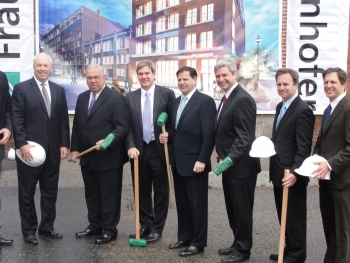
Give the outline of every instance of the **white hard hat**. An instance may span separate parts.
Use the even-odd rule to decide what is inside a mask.
[[[319,162],[326,161],[326,159],[318,155],[314,155],[305,159],[300,168],[296,169],[295,172],[303,176],[306,176],[313,177],[312,172],[318,168],[320,166],[316,164],[313,163],[315,162]],[[326,176],[325,179],[326,180],[330,180],[330,171],[329,171]]]
[[[26,164],[30,166],[35,167],[39,166],[44,163],[44,162],[46,158],[46,153],[44,149],[41,145],[37,143],[32,141],[28,141],[29,144],[34,145],[36,146],[30,148],[31,155],[32,153],[33,158],[31,161],[27,161],[24,159],[23,158],[20,149],[17,149],[16,152],[17,157]]]
[[[10,148],[8,152],[7,157],[8,159],[13,161],[14,159],[15,161],[15,150],[12,148]]]
[[[273,143],[268,137],[264,136],[260,136],[253,142],[249,155],[252,157],[268,157],[272,156],[276,154]]]

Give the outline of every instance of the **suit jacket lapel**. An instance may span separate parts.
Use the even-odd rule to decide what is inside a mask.
[[[243,88],[239,86],[241,85],[239,85],[235,87],[235,88],[231,93],[229,97],[226,101],[221,110],[219,114],[220,114],[218,119],[217,120],[217,126],[216,126],[217,128],[221,120],[221,118],[225,112],[233,102],[234,98],[240,90]],[[222,104],[221,102],[220,106]]]
[[[347,99],[346,95],[343,99],[341,99],[331,114],[327,124],[323,132],[324,133],[326,132],[331,125],[334,120],[336,119],[339,114],[343,109],[344,107],[344,103],[345,103]],[[322,130],[324,118],[325,111],[322,118],[321,134],[322,132]]]
[[[300,101],[301,100],[299,96],[297,96],[290,105],[284,114],[279,124],[275,133],[275,137],[276,136],[281,128],[285,123],[294,111],[295,107],[296,108]],[[272,128],[276,129],[276,125]],[[277,117],[279,115],[279,111],[278,113]],[[282,102],[281,105],[282,107]],[[281,107],[280,108],[281,110]]]
[[[194,105],[195,105],[198,98],[199,91],[196,90],[193,94],[191,98],[187,103],[184,108],[180,117],[179,122],[180,123],[181,121]],[[175,117],[176,119],[176,116]]]
[[[158,113],[158,110],[161,98],[162,91],[160,87],[156,85],[155,86],[154,96],[153,107],[153,124],[156,125],[157,120],[160,113]]]
[[[49,85],[51,97],[51,110],[50,115],[51,117],[54,112],[54,110],[53,110],[55,106],[57,99],[57,89],[53,86],[56,84],[53,84],[53,83],[49,81]]]
[[[47,117],[49,117],[48,115],[46,106],[41,92],[39,87],[38,87],[37,83],[34,78],[34,76],[31,80],[31,88],[34,94],[37,98],[39,102],[42,107],[43,111],[46,113]]]
[[[276,109],[275,118],[274,117],[273,128],[273,132],[272,137],[275,138],[277,132],[276,131],[276,124],[278,117],[279,114],[282,106],[282,102],[281,102],[277,105]]]
[[[94,113],[103,103],[107,98],[108,96],[108,91],[110,91],[109,87],[105,86],[101,93],[98,97],[93,105],[93,106],[90,111],[90,114],[89,114],[87,119],[89,119]]]
[[[181,100],[181,96],[179,96],[179,97],[175,99],[172,103],[173,103],[172,110],[172,116],[171,121],[172,119],[172,124],[171,124],[175,129],[176,125],[176,121],[177,111]]]

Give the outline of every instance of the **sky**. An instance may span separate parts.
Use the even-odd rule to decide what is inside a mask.
[[[245,31],[246,41],[246,50],[249,50],[250,46],[256,48],[255,38],[259,35],[262,40],[260,46],[264,46],[269,49],[273,50],[277,53],[278,49],[279,29],[279,20],[280,0],[272,0],[268,1],[264,0],[243,0],[243,2],[245,17],[246,33]]]
[[[100,10],[101,15],[115,22],[119,23],[125,27],[129,27],[132,23],[132,17],[131,10],[132,0],[86,0],[82,1],[76,0],[39,0],[39,24],[51,24],[55,25],[61,22],[81,6],[83,5],[93,11]],[[46,10],[55,10],[54,14],[50,12],[50,13]]]

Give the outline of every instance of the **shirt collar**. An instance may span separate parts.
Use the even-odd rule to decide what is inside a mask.
[[[105,87],[105,84],[104,86],[99,92],[94,95],[96,95],[96,99],[97,99]],[[94,93],[90,92],[90,97],[92,97],[92,94]]]
[[[340,101],[342,99],[346,96],[346,92],[344,92],[331,102],[330,103],[330,104],[332,108],[332,113],[333,111],[337,105]]]
[[[155,88],[155,84],[153,84],[150,89],[146,91],[146,90],[141,87],[141,96],[142,98],[145,97],[146,92],[150,93],[151,97],[154,97]]]
[[[40,89],[41,89],[41,84],[44,83],[46,87],[49,87],[48,80],[44,81],[45,82],[39,81],[34,75],[34,78],[36,82]]]
[[[225,92],[225,96],[227,100],[228,99],[233,90],[238,86],[238,82],[236,82],[230,89]]]
[[[295,95],[294,95],[289,99],[285,102],[284,103],[286,109],[288,109],[288,108],[297,96],[299,95],[297,91]]]
[[[194,88],[191,92],[186,95],[187,99],[188,102],[196,90],[196,88]],[[182,100],[184,96],[182,93],[181,97],[181,101]]]

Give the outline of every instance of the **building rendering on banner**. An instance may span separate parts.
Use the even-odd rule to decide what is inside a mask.
[[[146,59],[153,60],[157,68],[157,83],[167,87],[177,86],[176,71],[183,66],[190,66],[196,68],[199,78],[197,88],[208,92],[215,78],[212,67],[223,57],[242,56],[245,51],[245,27],[244,12],[242,0],[136,0],[132,0],[132,14],[133,42],[130,46],[130,77],[133,82],[137,82],[136,69],[137,62]]]
[[[84,66],[91,63],[99,64],[104,67],[109,79],[114,78],[118,72],[116,63],[120,62],[125,70],[120,70],[120,74],[125,74],[121,77],[124,81],[127,67],[124,62],[128,60],[127,51],[128,46],[129,30],[121,25],[102,16],[99,10],[95,12],[83,6],[82,6],[71,14],[47,33],[40,39],[40,49],[51,55],[53,59],[53,67],[52,74],[70,76],[83,77],[85,73]],[[120,47],[121,51],[118,51],[118,42]]]

